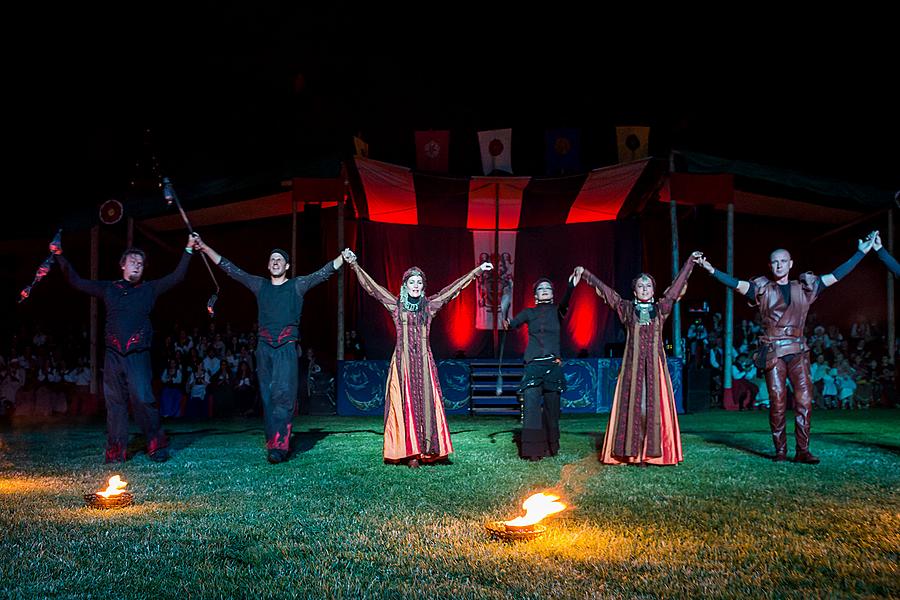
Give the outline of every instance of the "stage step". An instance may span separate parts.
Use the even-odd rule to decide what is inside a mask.
[[[470,361],[471,379],[470,415],[495,415],[520,417],[520,407],[517,392],[524,370],[524,365],[521,359],[506,359],[502,363],[496,359],[474,359]],[[501,396],[496,394],[498,371],[502,374]]]
[[[479,407],[477,408],[472,408],[471,411],[472,416],[506,416],[519,418],[521,416],[519,407],[507,409],[496,407]]]
[[[495,396],[497,391],[497,379],[495,376],[491,381],[479,382],[472,381],[472,394],[477,394],[483,396]],[[510,391],[514,396],[519,388],[519,382],[521,378],[517,377],[511,380],[507,377],[503,377],[503,385],[499,387],[503,392],[501,396]]]

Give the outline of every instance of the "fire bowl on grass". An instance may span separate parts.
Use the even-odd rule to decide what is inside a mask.
[[[506,541],[526,541],[535,539],[541,536],[547,531],[547,527],[542,524],[536,524],[524,526],[511,526],[502,521],[493,521],[484,525],[491,537]]]
[[[560,512],[566,508],[566,504],[559,502],[559,496],[551,494],[538,493],[531,496],[523,502],[522,506],[526,511],[526,515],[507,521],[498,521],[490,522],[485,525],[488,532],[492,537],[508,541],[531,540],[541,536],[547,531],[547,527],[539,522],[548,516]]]
[[[85,502],[88,507],[98,509],[110,509],[123,508],[133,504],[133,494],[129,492],[124,492],[118,495],[107,497],[101,496],[96,493],[86,494],[84,496]]]
[[[87,507],[98,509],[112,509],[123,508],[132,505],[134,499],[132,493],[124,490],[128,483],[122,480],[118,475],[114,475],[109,479],[107,489],[83,495]]]

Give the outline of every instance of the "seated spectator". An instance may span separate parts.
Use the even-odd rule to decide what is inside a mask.
[[[183,412],[184,416],[188,418],[196,418],[207,417],[209,414],[209,405],[207,399],[207,388],[209,381],[203,365],[197,367],[195,372],[190,375],[188,382],[189,391],[186,406]]]
[[[236,375],[239,363],[240,362],[239,357],[234,354],[230,348],[226,350],[224,356],[224,364],[227,368],[229,372],[229,379],[231,379]]]
[[[864,409],[868,409],[871,405],[876,394],[880,394],[880,386],[878,382],[878,362],[874,359],[862,365],[862,368],[857,372],[856,377],[857,389],[855,395],[857,408]]]
[[[161,379],[163,386],[160,399],[160,417],[176,417],[180,415],[182,403],[184,397],[183,376],[182,370],[177,361],[173,357],[169,362],[166,368],[161,375]]]
[[[35,390],[35,415],[47,417],[55,413],[64,415],[68,409],[66,398],[59,385],[63,381],[58,369],[48,359],[44,359],[37,373],[37,380],[38,384]]]
[[[826,408],[824,395],[825,377],[831,368],[826,361],[824,354],[818,354],[815,358],[810,367],[811,380],[813,387],[815,406],[819,408]]]
[[[97,415],[100,409],[100,404],[98,396],[90,392],[91,374],[91,370],[89,366],[87,357],[83,356],[78,359],[78,366],[70,370],[66,375],[66,380],[74,386],[74,389],[69,406],[69,415],[74,416],[93,416]]]
[[[13,359],[10,363],[0,366],[0,415],[7,417],[11,416],[15,412],[16,402],[16,395],[24,380],[24,373],[21,373],[22,380],[19,379],[20,373],[17,359]]]
[[[838,408],[838,395],[839,391],[837,385],[837,380],[838,372],[837,368],[832,367],[823,371],[822,377],[823,387],[823,403],[826,409],[831,409]]]
[[[838,369],[838,373],[835,380],[838,391],[838,398],[839,406],[843,409],[854,409],[854,399],[856,388],[856,384],[853,372],[848,363],[845,360]]]
[[[737,358],[732,366],[732,385],[733,399],[736,403],[736,408],[740,411],[746,409],[752,409],[759,391],[758,387],[752,380],[756,378],[757,370],[749,356],[745,354],[741,354]],[[725,408],[730,410],[734,410],[735,406]]]
[[[187,335],[186,330],[181,330],[179,334],[178,340],[175,342],[174,347],[175,351],[180,351],[182,355],[187,355],[194,346],[193,342]]]
[[[216,377],[217,377],[221,368],[221,359],[216,355],[213,346],[208,346],[206,353],[206,357],[203,359],[202,364],[211,382]]]
[[[257,398],[258,387],[255,375],[246,361],[241,361],[238,366],[238,370],[234,380],[235,399],[237,408],[241,415],[248,416],[260,413]]]
[[[366,360],[366,355],[365,348],[362,339],[355,330],[350,330],[345,333],[345,360]]]

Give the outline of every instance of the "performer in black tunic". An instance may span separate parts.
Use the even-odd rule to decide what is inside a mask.
[[[153,332],[149,315],[159,295],[169,290],[184,279],[196,241],[190,237],[175,271],[159,280],[142,281],[146,253],[136,248],[127,249],[122,255],[119,263],[123,277],[117,281],[97,281],[82,279],[61,253],[62,249],[60,244],[57,258],[67,282],[74,288],[104,301],[106,310],[105,342],[106,348],[104,364],[103,385],[107,414],[107,445],[105,457],[107,463],[125,461],[128,436],[128,414],[129,402],[135,419],[145,435],[149,457],[156,462],[163,462],[169,458],[167,438],[162,430],[151,385],[152,377],[150,352]]]
[[[561,323],[568,310],[568,303],[574,288],[571,277],[566,291],[559,305],[553,304],[554,296],[552,282],[546,278],[541,278],[534,284],[535,306],[522,311],[506,324],[507,328],[516,328],[523,324],[528,324],[528,342],[525,353],[525,369],[519,392],[523,397],[523,420],[520,445],[520,457],[536,462],[546,456],[555,456],[559,450],[560,394],[567,388],[561,365],[560,339]]]
[[[258,341],[256,351],[258,380],[263,407],[268,461],[274,464],[283,462],[288,456],[292,419],[296,408],[298,377],[298,359],[296,347],[300,340],[299,325],[305,292],[325,281],[353,255],[348,249],[314,273],[289,279],[286,274],[291,265],[287,251],[275,249],[271,252],[268,263],[269,278],[249,275],[197,238],[198,247],[229,275],[253,292],[257,299],[258,309]]]

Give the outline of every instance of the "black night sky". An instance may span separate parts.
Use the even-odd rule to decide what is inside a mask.
[[[79,7],[39,14],[38,7],[9,21],[30,40],[11,63],[8,118],[15,195],[26,200],[12,203],[15,219],[3,221],[6,233],[51,230],[36,223],[48,214],[85,208],[126,193],[139,161],[147,168],[146,129],[163,172],[182,182],[276,170],[325,158],[343,158],[352,154],[352,134],[362,132],[375,159],[414,166],[413,131],[427,128],[451,130],[451,172],[460,175],[479,175],[477,130],[513,127],[513,166],[517,174],[542,175],[543,131],[550,126],[582,129],[584,163],[588,169],[616,162],[615,125],[651,125],[651,155],[664,156],[672,146],[896,190],[900,187],[895,65],[885,37],[870,29],[866,38],[811,34],[805,39],[787,24],[744,34],[719,26],[642,23],[626,29],[607,21],[576,30],[579,14],[532,17],[527,31],[510,15],[389,14],[339,5],[204,3],[176,8],[151,3],[113,10]]]

